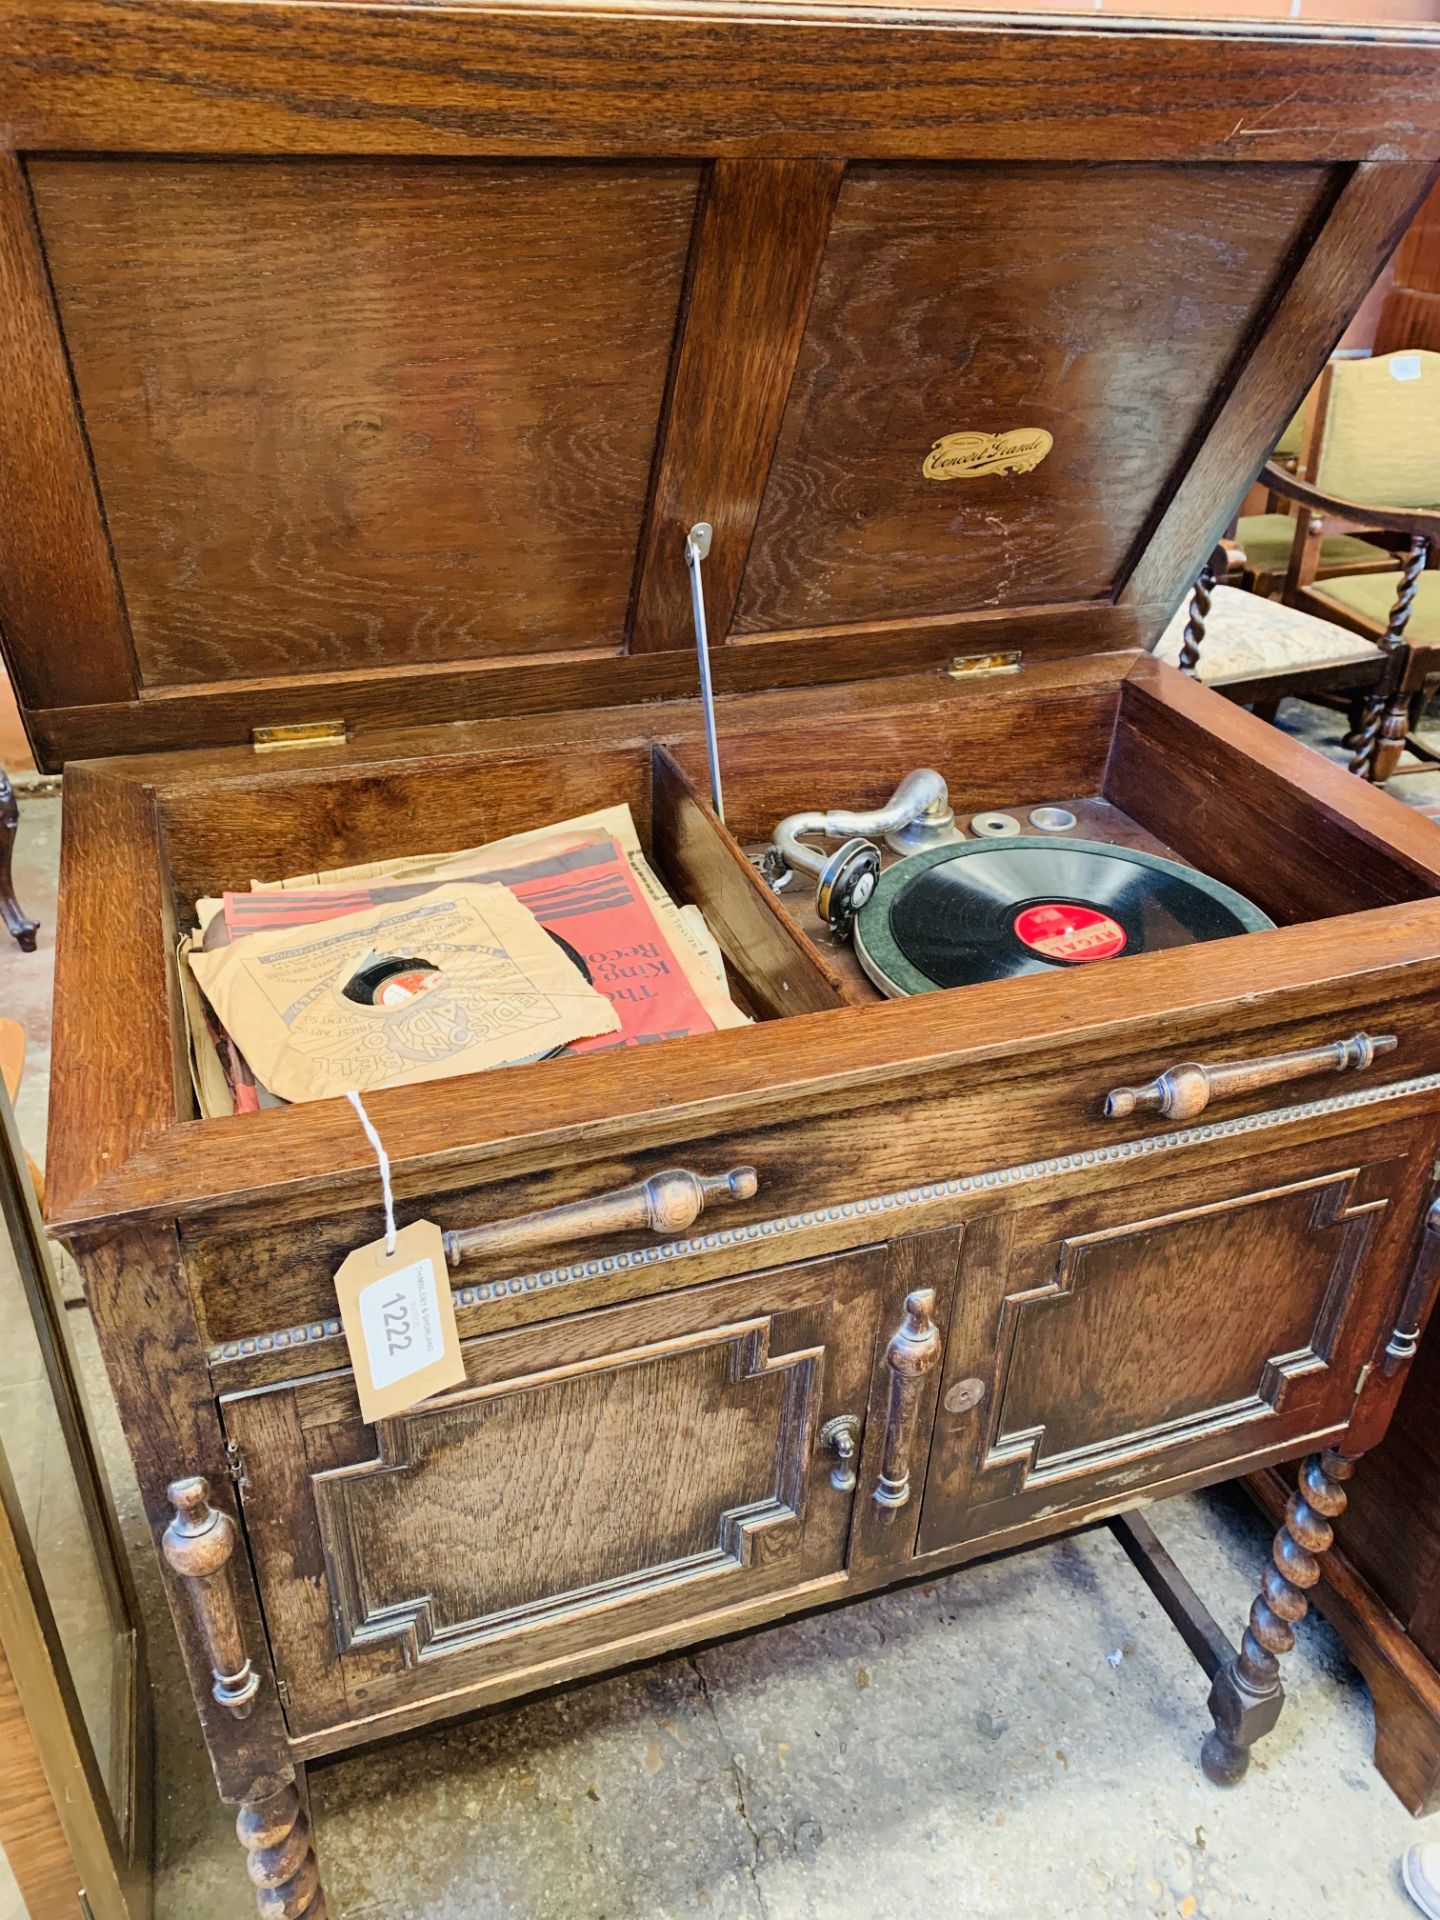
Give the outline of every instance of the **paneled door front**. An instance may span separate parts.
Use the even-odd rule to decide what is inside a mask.
[[[1364,1363],[1374,1356],[1430,1169],[1410,1129],[1392,1124],[1298,1147],[1248,1153],[1067,1202],[1062,1216],[1042,1202],[973,1222],[966,1233],[944,1359],[918,1543],[921,1554],[976,1541],[1087,1506],[1117,1509],[1146,1488],[1188,1476],[1217,1479],[1268,1453],[1298,1452],[1339,1435],[1349,1419]]]
[[[362,1423],[348,1370],[235,1396],[223,1403],[227,1431],[241,1454],[243,1511],[293,1735],[317,1735],[356,1719],[421,1718],[425,1702],[513,1693],[586,1668],[657,1650],[688,1620],[716,1616],[718,1632],[735,1611],[813,1587],[817,1600],[843,1578],[855,1476],[825,1439],[828,1421],[865,1409],[887,1255],[877,1248],[466,1341],[466,1384],[372,1428]]]

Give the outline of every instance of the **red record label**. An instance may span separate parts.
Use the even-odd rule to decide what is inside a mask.
[[[374,995],[373,1004],[382,1007],[392,1007],[401,1005],[443,983],[445,977],[441,972],[415,969],[395,974],[384,980]]]
[[[1090,907],[1058,902],[1033,905],[1022,910],[1013,921],[1013,931],[1024,944],[1046,957],[1071,962],[1091,961],[1115,956],[1124,950],[1127,942],[1125,931],[1114,919]]]

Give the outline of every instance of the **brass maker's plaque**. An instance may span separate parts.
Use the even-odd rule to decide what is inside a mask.
[[[1019,428],[997,433],[966,431],[945,435],[934,443],[923,463],[922,472],[927,479],[945,481],[994,474],[1003,475],[1029,472],[1045,458],[1054,444],[1052,433],[1042,428]]]

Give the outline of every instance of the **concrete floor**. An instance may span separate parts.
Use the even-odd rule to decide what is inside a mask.
[[[1324,1622],[1305,1622],[1286,1672],[1291,1705],[1244,1785],[1227,1793],[1209,1786],[1194,1762],[1205,1719],[1203,1678],[1107,1533],[1096,1532],[352,1757],[311,1774],[317,1829],[332,1914],[339,1920],[662,1920],[691,1913],[728,1920],[866,1920],[928,1912],[977,1920],[1109,1920],[1110,1916],[1264,1915],[1267,1920],[1383,1920],[1413,1914],[1395,1872],[1402,1850],[1440,1825],[1412,1822],[1371,1767],[1369,1696]],[[158,1736],[157,1920],[250,1920],[255,1911],[227,1814],[216,1802],[84,1308],[69,1314],[149,1616]],[[26,797],[16,867],[22,899],[45,923],[36,957],[0,944],[0,1010],[25,1019],[33,1044],[21,1123],[34,1149],[42,1144],[59,801]],[[1271,1533],[1238,1492],[1222,1490],[1154,1508],[1153,1523],[1224,1624],[1239,1632]],[[1286,724],[1334,752],[1323,718],[1290,702]],[[1396,789],[1412,804],[1440,803],[1440,778],[1422,777]],[[0,1399],[0,1431],[9,1450],[25,1440]]]

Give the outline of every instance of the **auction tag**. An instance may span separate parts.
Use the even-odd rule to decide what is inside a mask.
[[[432,1223],[418,1220],[397,1231],[393,1253],[386,1254],[383,1238],[350,1253],[334,1277],[342,1325],[353,1365],[362,1418],[368,1423],[395,1415],[466,1378],[460,1350],[441,1230]]]

